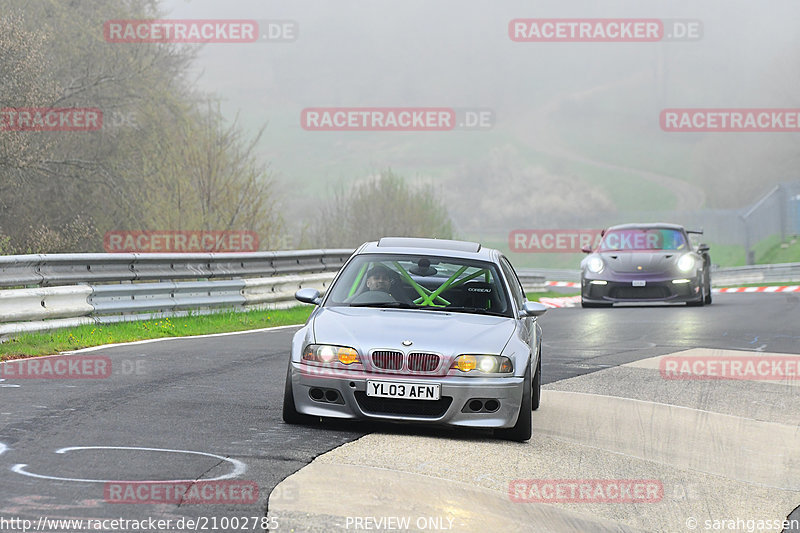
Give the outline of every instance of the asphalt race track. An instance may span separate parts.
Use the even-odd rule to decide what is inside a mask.
[[[544,531],[535,522],[565,531],[578,527],[619,531],[703,531],[703,515],[693,530],[685,513],[703,510],[715,518],[737,519],[719,514],[741,511],[741,519],[783,519],[800,504],[800,431],[800,390],[796,382],[665,380],[658,377],[659,357],[677,353],[701,354],[800,354],[800,296],[793,294],[717,294],[711,307],[657,306],[550,310],[541,320],[544,331],[543,382],[548,385],[541,409],[534,414],[534,439],[525,444],[496,441],[486,432],[460,432],[390,425],[325,423],[309,427],[284,425],[280,417],[288,348],[294,327],[237,334],[141,343],[81,352],[86,356],[108,356],[114,369],[108,379],[6,379],[0,382],[0,519],[118,519],[171,519],[173,531],[204,529],[174,526],[180,518],[202,519],[207,531],[263,531],[266,524],[276,531],[397,530],[389,518],[410,517],[410,530],[492,531],[501,525],[523,531]],[[512,501],[508,485],[518,479],[623,479],[660,479],[664,485],[660,503],[536,503]],[[236,503],[219,496],[221,503],[177,505],[154,498],[148,503],[107,503],[104,491],[109,481],[246,480],[259,487],[255,503]]]

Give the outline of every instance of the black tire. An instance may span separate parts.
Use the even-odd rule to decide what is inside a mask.
[[[532,434],[531,402],[532,384],[530,365],[527,365],[523,385],[523,395],[517,422],[512,428],[496,430],[495,435],[503,439],[512,441],[523,442],[529,440]]]
[[[291,361],[287,373],[285,385],[282,412],[283,421],[288,424],[308,424],[315,421],[316,417],[299,413],[296,409],[296,407],[293,396],[293,392],[291,376]]]
[[[706,292],[704,302],[706,305],[710,305],[712,302],[712,293],[711,286],[710,275],[707,274],[706,277],[706,284],[705,282]]]
[[[537,410],[539,408],[541,399],[541,348],[539,354],[539,359],[537,363],[537,367],[535,375],[533,379],[532,388],[531,406],[533,411]]]

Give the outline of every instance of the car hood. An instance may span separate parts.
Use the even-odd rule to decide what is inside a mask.
[[[515,321],[511,318],[452,312],[425,311],[419,310],[337,307],[323,307],[313,319],[314,342],[350,346],[365,352],[379,348],[406,351],[432,351],[446,356],[462,353],[481,353],[500,354],[515,330]],[[411,340],[413,345],[403,346],[402,342]]]
[[[646,252],[606,252],[598,254],[603,260],[606,266],[615,272],[626,273],[658,274],[672,272],[675,270],[677,260],[686,252],[672,251],[664,251]]]

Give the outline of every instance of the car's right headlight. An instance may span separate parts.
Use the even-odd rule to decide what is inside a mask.
[[[354,349],[350,347],[320,344],[309,344],[304,350],[302,356],[302,360],[328,364],[338,362],[345,365],[348,365],[361,362],[358,352]]]
[[[587,268],[590,272],[594,273],[598,273],[602,271],[604,267],[604,263],[602,259],[597,256],[592,256],[587,261]]]
[[[475,370],[487,374],[493,374],[500,373],[505,374],[513,372],[513,364],[509,358],[504,356],[483,354],[464,354],[456,357],[451,366],[451,369],[458,370],[465,373]]]

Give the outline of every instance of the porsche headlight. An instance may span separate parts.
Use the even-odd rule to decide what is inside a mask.
[[[310,344],[305,349],[302,356],[303,360],[330,364],[328,363],[338,362],[345,365],[349,365],[355,363],[360,363],[360,359],[357,351],[353,348],[340,346],[330,345]]]
[[[474,370],[487,374],[502,373],[509,373],[513,372],[513,365],[510,359],[504,356],[490,355],[476,355],[467,354],[463,355],[459,355],[454,361],[450,368],[464,372],[468,372]]]
[[[695,266],[695,262],[694,257],[688,254],[684,254],[686,255],[681,256],[677,262],[677,266],[680,271],[685,273],[691,271]]]
[[[601,272],[604,267],[604,262],[600,257],[594,256],[587,260],[587,267],[590,272],[597,273]]]

